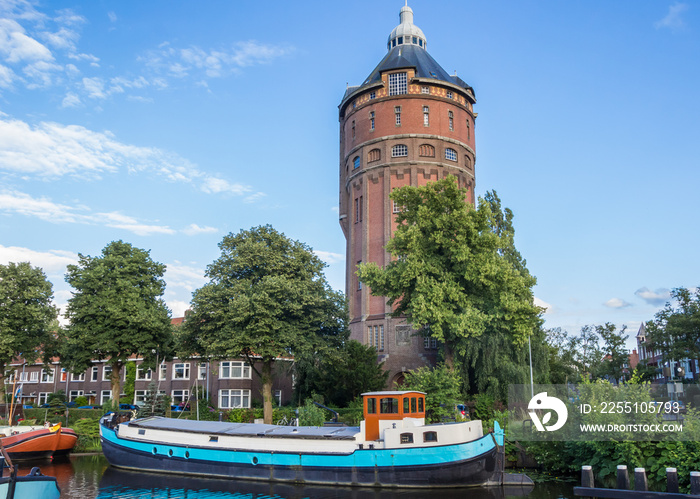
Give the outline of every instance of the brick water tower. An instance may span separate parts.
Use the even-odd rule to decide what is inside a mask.
[[[474,203],[475,121],[473,89],[457,76],[448,74],[428,53],[426,36],[413,22],[413,10],[405,5],[400,11],[400,24],[392,30],[387,43],[388,53],[360,86],[348,87],[339,107],[340,135],[340,164],[339,207],[340,223],[346,239],[346,293],[349,304],[351,338],[376,347],[379,359],[390,372],[389,385],[402,380],[405,371],[436,363],[437,343],[419,335],[401,318],[393,318],[385,297],[371,295],[369,289],[360,282],[356,274],[357,263],[372,261],[383,267],[390,262],[390,255],[384,249],[396,227],[395,216],[400,207],[394,206],[389,196],[393,189],[407,185],[420,186],[449,175],[456,176],[459,186],[467,189],[469,202]]]

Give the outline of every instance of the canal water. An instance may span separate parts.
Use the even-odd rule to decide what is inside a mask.
[[[472,489],[405,490],[401,491],[335,487],[303,486],[227,480],[218,480],[145,473],[128,472],[110,467],[103,455],[75,456],[63,461],[45,462],[38,463],[43,474],[57,477],[61,492],[61,499],[208,499],[230,498],[241,499],[434,499],[507,499],[513,498],[542,499],[573,498],[573,482],[552,482],[538,483],[531,490],[490,488],[486,489]],[[32,465],[19,465],[21,476],[30,471]]]

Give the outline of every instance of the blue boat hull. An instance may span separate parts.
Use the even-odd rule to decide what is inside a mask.
[[[497,447],[491,435],[464,444],[406,449],[360,449],[348,454],[313,453],[303,454],[296,453],[251,451],[241,449],[219,450],[180,446],[168,443],[158,444],[119,438],[113,429],[101,426],[103,453],[111,465],[124,469],[240,479],[333,485],[380,487],[459,487],[485,484],[497,476]]]

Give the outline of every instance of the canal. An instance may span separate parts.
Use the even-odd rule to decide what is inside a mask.
[[[539,483],[530,491],[514,489],[504,493],[501,488],[481,489],[451,489],[394,491],[337,487],[302,486],[227,480],[215,480],[143,473],[128,472],[111,468],[102,454],[86,456],[73,456],[68,460],[57,462],[43,462],[39,464],[42,473],[57,477],[62,494],[60,499],[147,499],[212,499],[216,498],[255,499],[458,499],[501,499],[523,497],[530,499],[542,499],[573,498],[573,482],[551,482]],[[31,469],[31,465],[20,465],[20,474],[25,474]]]

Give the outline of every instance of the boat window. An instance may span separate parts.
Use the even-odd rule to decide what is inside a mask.
[[[416,413],[417,411],[417,401],[416,397],[412,397],[411,400],[411,411],[412,413]]]
[[[407,397],[403,399],[403,412],[404,414],[409,413],[409,404],[410,402],[408,397]]]
[[[398,398],[382,398],[380,402],[380,413],[385,414],[398,414],[399,411]]]
[[[424,400],[421,396],[419,399],[418,397],[418,412],[423,412],[424,410]]]
[[[374,398],[368,398],[367,401],[367,413],[370,414],[376,414],[376,399]]]
[[[436,442],[438,441],[437,436],[437,432],[433,431],[423,432],[423,438],[424,442]]]
[[[216,436],[210,436],[209,439],[210,442],[218,442],[218,437]]]
[[[402,444],[406,444],[413,443],[413,434],[411,433],[402,433],[400,436],[400,443]]]

